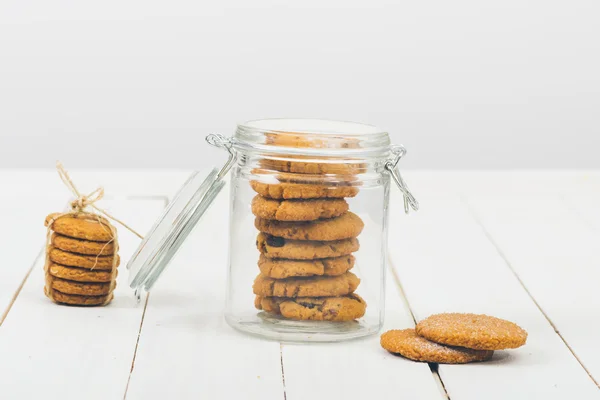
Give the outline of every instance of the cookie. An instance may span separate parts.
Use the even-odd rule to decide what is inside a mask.
[[[282,279],[291,277],[314,276],[336,276],[344,273],[351,269],[354,265],[355,260],[354,256],[350,255],[333,258],[310,260],[272,259],[261,254],[258,263],[261,274],[274,279]]]
[[[352,238],[358,236],[362,231],[364,224],[360,217],[351,212],[347,212],[339,217],[307,222],[295,222],[268,220],[257,217],[255,220],[255,227],[260,231],[275,236],[295,240],[324,241],[331,241]]]
[[[112,272],[109,270],[97,270],[91,271],[87,269],[72,267],[51,263],[48,268],[49,274],[55,277],[78,282],[110,282],[112,279]],[[118,274],[118,269],[115,273],[115,278]]]
[[[315,134],[315,132],[300,132],[278,131],[272,131],[265,134],[265,144],[283,147],[300,148],[326,148],[330,147],[341,148],[360,148],[360,141],[355,138],[349,138],[345,135],[331,135]]]
[[[113,298],[113,292],[107,295],[95,296],[88,296],[68,294],[62,293],[56,290],[46,287],[44,289],[47,296],[54,300],[55,302],[69,305],[88,306],[104,305],[109,303]]]
[[[51,239],[51,244],[55,247],[64,251],[81,254],[98,256],[97,255],[114,255],[114,241],[110,242],[100,242],[77,239],[53,233]]]
[[[254,215],[261,218],[269,220],[290,221],[311,221],[320,219],[337,217],[347,212],[349,207],[347,202],[342,199],[323,199],[301,200],[283,200],[271,199],[258,195],[253,199],[251,208]]]
[[[276,280],[265,276],[261,274],[255,279],[253,287],[254,294],[266,297],[311,297],[334,296],[346,295],[355,291],[361,280],[351,272],[346,272],[345,274],[331,277],[327,276],[321,276],[306,278],[290,278],[283,280]]]
[[[353,197],[357,195],[359,191],[357,187],[349,186],[336,186],[304,184],[288,183],[266,183],[253,180],[249,182],[253,190],[262,196],[274,199],[305,199],[328,198],[340,198]]]
[[[59,216],[59,213],[54,213],[47,216],[45,222],[45,227],[51,224],[50,228],[55,232],[65,236],[92,241],[108,242],[115,238],[114,229],[107,220],[99,216],[87,214]]]
[[[331,162],[341,160],[329,157],[323,157],[277,154],[270,158],[261,160],[260,165],[268,169],[285,172],[305,174],[354,174],[358,173],[364,168],[364,164],[357,163],[337,162]],[[360,143],[358,140],[340,136],[317,137],[313,134],[306,134],[287,132],[276,132],[265,134],[266,139],[265,142],[268,145],[291,148],[322,148],[326,147],[347,148],[360,148]]]
[[[113,266],[113,256],[99,256],[83,255],[67,252],[50,246],[47,250],[48,251],[48,255],[51,261],[57,264],[97,270],[111,270]],[[118,266],[120,262],[120,258],[117,254],[116,266]]]
[[[267,158],[259,160],[259,165],[263,168],[268,170],[291,173],[320,175],[318,174],[352,175],[359,174],[365,170],[366,164],[362,163],[332,162],[332,158],[315,157],[307,156],[290,156],[280,155],[279,158]]]
[[[418,335],[414,329],[406,329],[404,330],[391,330],[381,335],[380,344],[384,349],[415,361],[449,364],[459,364],[480,361],[485,361],[491,359],[494,351],[484,350],[478,350],[456,347],[445,346],[428,340]]]
[[[359,250],[359,241],[355,238],[324,242],[291,240],[273,236],[259,232],[256,242],[257,247],[262,254],[268,258],[280,258],[296,260],[309,260],[338,257],[348,255]]]
[[[53,277],[52,276],[50,288],[65,294],[92,296],[108,295],[115,287],[117,283],[86,283],[70,281]]]
[[[361,182],[359,177],[355,175],[334,175],[312,174],[304,174],[281,172],[275,172],[262,168],[255,168],[251,170],[251,176],[262,182],[275,184],[279,183],[300,184],[314,186],[320,186],[333,188],[337,187],[360,186]]]
[[[416,332],[425,338],[438,343],[480,350],[497,350],[520,347],[526,343],[527,332],[514,323],[487,315],[452,313],[433,315],[419,322],[416,327]]]
[[[361,297],[355,294],[348,294],[350,295],[335,297],[306,297],[292,298],[266,297],[256,296],[255,303],[256,308],[275,314],[280,314],[286,318],[298,320],[337,321],[351,321],[360,318],[364,315],[366,308],[366,303]]]

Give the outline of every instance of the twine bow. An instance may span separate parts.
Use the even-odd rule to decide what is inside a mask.
[[[107,211],[96,206],[95,203],[104,197],[104,190],[101,186],[87,195],[83,195],[76,187],[62,163],[57,162],[56,166],[58,174],[63,182],[76,198],[70,203],[71,212],[59,215],[52,220],[49,224],[49,226],[57,219],[63,216],[71,214],[86,214],[85,208],[89,207],[95,210],[102,215],[113,221],[118,223],[137,236],[141,239],[144,237],[122,221],[111,215]]]

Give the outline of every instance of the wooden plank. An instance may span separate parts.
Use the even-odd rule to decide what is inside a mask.
[[[46,195],[41,198],[31,193],[15,190],[9,185],[4,185],[5,194],[1,202],[0,219],[5,229],[0,230],[0,240],[4,267],[0,269],[0,324],[2,324],[3,317],[8,311],[16,294],[31,268],[40,250],[45,237],[44,220],[47,214],[52,210],[60,211],[66,202],[67,196]]]
[[[0,388],[2,398],[86,399],[117,399],[123,397],[129,373],[144,306],[137,305],[127,283],[126,269],[122,266],[114,301],[108,307],[81,308],[56,305],[44,296],[43,257],[40,257],[0,330],[0,374],[2,378]],[[116,215],[121,216],[141,232],[145,232],[164,205],[164,201],[152,200],[108,201],[103,203]],[[139,239],[120,228],[121,253],[123,266],[139,243]],[[27,248],[29,258],[36,256]],[[38,231],[44,232],[43,226],[38,224]],[[14,243],[15,248],[20,248],[21,243]],[[44,242],[38,241],[38,250]]]
[[[282,345],[287,400],[304,399],[362,399],[369,398],[376,394],[378,399],[396,398],[401,399],[444,399],[445,395],[440,390],[427,364],[415,363],[391,354],[381,348],[378,334],[364,339],[340,343],[329,343],[305,345]],[[393,278],[389,273],[387,284],[386,303],[386,321],[382,332],[391,329],[402,329],[414,327],[414,322]]]
[[[136,359],[127,394],[127,400],[154,398],[194,399],[199,398],[222,399],[240,398],[249,399],[284,399],[279,343],[257,339],[235,331],[226,324],[223,317],[226,284],[228,244],[228,192],[226,188],[219,196],[163,275],[151,292],[140,338]]]
[[[600,185],[593,196],[585,196],[572,192],[567,195],[567,204],[563,196],[471,196],[468,200],[474,212],[503,255],[575,354],[597,382],[600,382],[600,349],[597,341],[600,336],[600,324],[597,318],[600,307],[600,296],[597,291],[600,280],[600,255],[597,250],[600,242],[600,231],[598,227],[598,202],[585,199],[600,199]]]
[[[528,344],[520,349],[497,353],[491,362],[457,366],[441,365],[438,371],[452,400],[526,398],[563,399],[568,398],[600,398],[598,389],[531,299],[459,197],[453,194],[450,188],[440,191],[433,187],[422,186],[418,180],[411,183],[419,197],[422,206],[420,211],[407,217],[402,214],[401,199],[394,191],[390,233],[390,251],[394,267],[404,287],[408,301],[418,320],[438,312],[464,312],[485,313],[517,322],[529,332]],[[522,216],[532,211],[533,204],[520,205]],[[560,293],[561,280],[547,281],[556,284],[554,295]],[[546,273],[539,273],[533,278],[539,282],[546,281]],[[506,234],[516,235],[521,225],[514,225]],[[515,196],[515,201],[522,199],[519,193],[508,193],[506,197]],[[531,240],[520,237],[526,246]],[[494,214],[494,209],[490,207],[489,214]]]

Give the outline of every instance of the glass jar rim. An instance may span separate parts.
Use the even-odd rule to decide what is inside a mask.
[[[275,153],[282,155],[305,155],[339,157],[349,156],[354,157],[385,156],[389,154],[391,144],[388,132],[371,125],[353,122],[322,119],[300,118],[277,118],[275,119],[263,119],[246,121],[237,125],[237,129],[232,142],[237,151],[248,152]],[[285,143],[269,143],[267,137],[282,134],[293,135],[308,143],[316,143],[320,144],[314,147],[306,146],[290,146]],[[349,141],[355,142],[357,146],[348,146]]]

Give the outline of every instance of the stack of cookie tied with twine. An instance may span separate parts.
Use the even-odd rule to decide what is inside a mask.
[[[69,212],[49,214],[44,221],[47,231],[46,262],[44,267],[45,275],[45,284],[44,291],[47,297],[59,304],[86,306],[107,305],[113,298],[113,291],[116,286],[117,269],[120,263],[117,230],[107,219],[117,222],[140,238],[144,238],[130,227],[94,204],[104,196],[103,188],[99,188],[87,195],[81,194],[62,165],[58,162],[56,167],[60,178],[76,198],[70,204],[71,208]]]
[[[526,342],[528,336],[526,331],[512,322],[490,316],[478,314],[447,313],[433,315],[423,320],[417,324],[416,329],[392,330],[382,334],[380,342],[382,347],[391,352],[415,361],[435,363],[456,364],[490,360],[495,350],[513,349],[523,346]]]
[[[364,226],[360,217],[350,211],[345,197],[355,197],[359,189],[350,185],[333,185],[324,183],[323,174],[344,174],[349,177],[349,170],[353,165],[271,160],[261,161],[261,166],[270,171],[277,171],[277,183],[265,183],[261,181],[251,181],[251,186],[259,194],[253,199],[251,207],[255,218],[255,226],[259,231],[256,244],[260,254],[258,262],[260,273],[254,280],[255,308],[289,319],[327,321],[350,321],[362,317],[366,309],[366,302],[354,292],[359,285],[360,279],[350,271],[354,267],[355,257],[351,254],[359,249],[358,237]],[[305,145],[299,140],[293,143],[298,147]]]
[[[45,274],[46,278],[45,295],[57,303],[84,306],[106,305],[113,299],[113,291],[116,286],[117,268],[119,264],[118,247],[116,231],[109,221],[99,215],[84,213],[64,214],[54,213],[46,216],[45,225],[50,231],[46,254]]]

